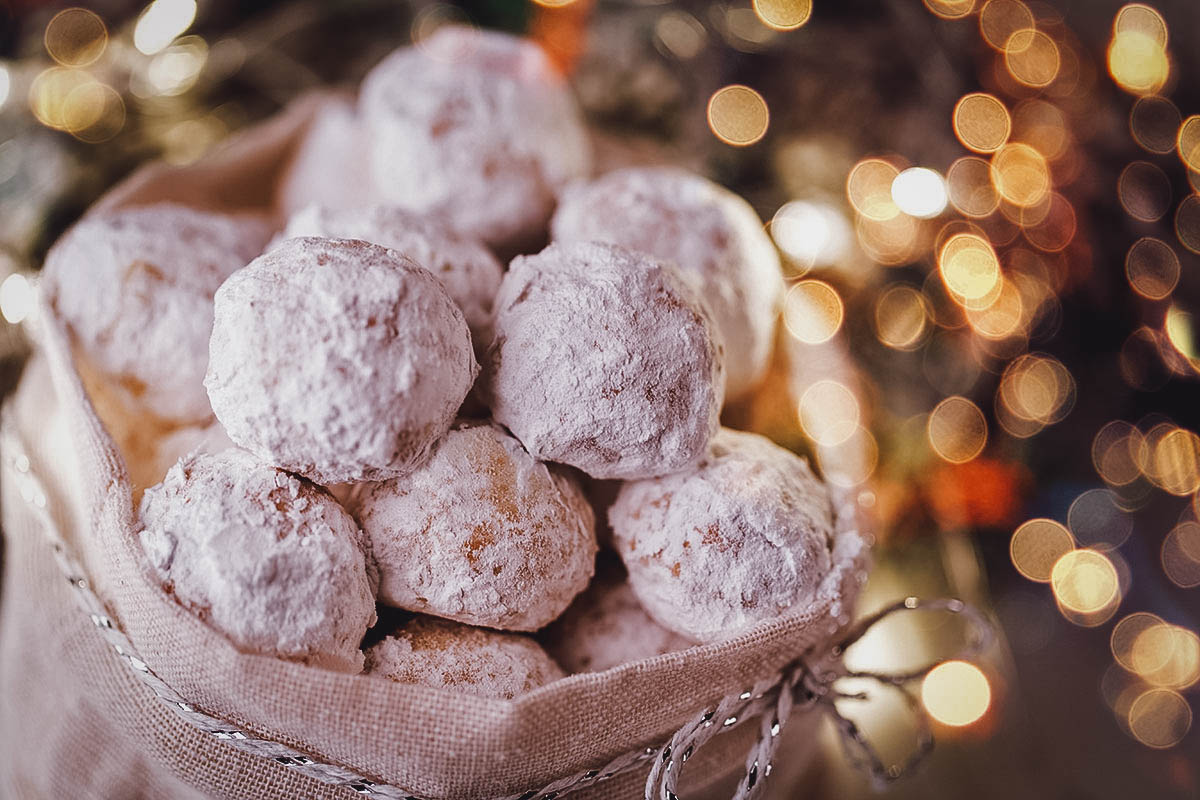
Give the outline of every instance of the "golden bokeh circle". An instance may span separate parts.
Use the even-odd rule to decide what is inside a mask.
[[[1126,31],[1114,35],[1107,52],[1107,62],[1110,74],[1118,85],[1125,91],[1142,96],[1156,94],[1167,82],[1170,72],[1170,61],[1164,48],[1152,37],[1139,31]]]
[[[1008,140],[1012,127],[1012,122],[1008,111],[1002,102],[993,95],[985,93],[972,93],[964,96],[957,102],[952,116],[954,130],[961,143],[967,148],[979,153],[991,153],[1000,149]]]
[[[44,44],[48,53],[58,64],[68,67],[83,67],[96,62],[105,51],[108,41],[108,31],[102,19],[92,11],[76,7],[61,10],[48,23],[44,33]]]
[[[938,665],[925,676],[921,689],[921,700],[926,710],[932,718],[947,726],[960,727],[975,723],[985,715],[991,703],[991,688],[986,676],[976,665],[960,660],[951,660]]]
[[[996,210],[999,204],[999,197],[992,183],[989,163],[983,159],[975,156],[966,156],[955,161],[947,171],[946,180],[948,193],[951,204],[965,216],[979,218],[988,216]]]
[[[1028,87],[1041,88],[1049,85],[1057,76],[1061,61],[1058,47],[1053,40],[1043,32],[1032,29],[1023,29],[1015,32],[1008,39],[1004,47],[1005,64],[1010,74],[1020,83]]]
[[[1125,211],[1135,219],[1145,222],[1153,222],[1161,218],[1169,211],[1172,197],[1172,190],[1168,176],[1160,167],[1145,161],[1133,161],[1122,170],[1118,180],[1118,198]]]
[[[1147,151],[1158,154],[1166,154],[1176,149],[1178,132],[1182,123],[1182,117],[1179,110],[1171,100],[1157,95],[1148,95],[1139,97],[1130,113],[1130,130],[1136,142]]]
[[[944,19],[960,19],[968,15],[974,10],[975,0],[923,0],[927,9],[937,16]]]
[[[783,31],[793,30],[802,26],[808,21],[812,13],[812,0],[753,0],[752,5],[754,11],[762,23],[773,29]]]
[[[1137,674],[1138,666],[1133,657],[1134,646],[1141,634],[1150,629],[1162,624],[1162,620],[1156,615],[1145,612],[1135,612],[1121,619],[1114,627],[1110,637],[1110,647],[1115,660],[1123,668],[1129,672]]]
[[[981,9],[979,15],[979,28],[986,42],[996,50],[1003,51],[1010,38],[1019,31],[1035,28],[1035,19],[1027,5],[1019,0],[989,0]]]
[[[822,446],[833,447],[848,441],[859,428],[860,412],[857,400],[853,392],[842,383],[829,379],[816,382],[805,390],[799,402],[798,412],[801,428],[810,439]]]
[[[844,319],[844,308],[841,298],[832,286],[822,281],[810,279],[800,281],[791,287],[786,295],[783,315],[785,326],[792,336],[805,344],[820,344],[829,340],[836,334]]]
[[[999,290],[1001,278],[999,262],[994,250],[984,237],[971,233],[962,233],[951,236],[942,247],[938,256],[938,267],[946,288],[950,294],[961,302],[974,304],[979,308],[991,303],[979,303],[985,299],[995,299],[990,296]]]
[[[1137,428],[1125,421],[1115,420],[1104,425],[1093,439],[1092,450],[1092,461],[1097,474],[1108,484],[1114,486],[1125,486],[1135,481],[1142,473],[1137,457],[1141,444],[1141,435]]]
[[[1200,490],[1200,436],[1184,428],[1175,428],[1160,438],[1154,449],[1154,472],[1157,484],[1166,491],[1177,496],[1186,496]]]
[[[891,348],[899,350],[909,350],[918,345],[928,328],[928,312],[924,295],[915,288],[904,285],[895,285],[890,287],[880,295],[876,302],[874,313],[876,332],[880,342]]]
[[[860,215],[874,221],[885,221],[893,219],[900,214],[900,210],[892,198],[891,187],[900,172],[895,166],[886,161],[876,158],[869,158],[858,162],[848,175],[846,187],[848,200]]]
[[[1143,745],[1155,749],[1168,749],[1178,744],[1191,728],[1192,712],[1188,702],[1176,692],[1165,689],[1151,689],[1138,696],[1131,705],[1128,712],[1128,728],[1132,736]]]
[[[991,165],[993,180],[997,190],[1003,199],[1017,206],[1027,207],[1034,206],[1045,200],[1052,188],[1048,166],[1040,153],[1028,145],[1021,143],[1011,143],[1003,146],[993,154]]]
[[[1200,115],[1192,115],[1180,122],[1174,141],[1174,146],[1185,166],[1193,171],[1200,171]]]
[[[1192,588],[1200,586],[1200,523],[1189,520],[1181,523],[1171,530],[1165,538],[1160,553],[1160,558],[1164,572],[1173,583],[1182,588]]]
[[[766,134],[769,124],[769,112],[765,99],[756,91],[745,85],[730,85],[720,89],[711,96],[706,110],[710,129],[721,141],[733,146],[749,146],[761,140]]]
[[[1168,40],[1168,28],[1162,16],[1153,7],[1139,3],[1130,3],[1121,8],[1114,18],[1113,29],[1114,36],[1126,33],[1139,33],[1146,36],[1152,40],[1160,47],[1166,47]]]
[[[1015,568],[1026,578],[1032,581],[1046,583],[1050,581],[1054,565],[1066,554],[1074,550],[1075,542],[1073,537],[1066,527],[1050,519],[1040,518],[1027,521],[1017,528],[1010,541],[1010,556]]]
[[[927,437],[933,450],[944,460],[956,464],[970,462],[982,452],[986,444],[988,435],[986,418],[977,405],[965,397],[954,396],[944,399],[930,414],[927,425]]]
[[[1131,287],[1140,295],[1151,300],[1162,300],[1169,296],[1177,285],[1180,275],[1180,262],[1173,249],[1167,243],[1152,237],[1144,237],[1133,244],[1127,255],[1125,263],[1126,276]]]
[[[1176,235],[1182,245],[1194,253],[1200,254],[1200,196],[1191,193],[1180,204],[1176,212],[1174,224]]]
[[[1084,615],[1100,613],[1117,599],[1119,591],[1119,578],[1113,563],[1105,554],[1089,549],[1075,549],[1061,556],[1051,570],[1050,583],[1058,603],[1069,611]]]

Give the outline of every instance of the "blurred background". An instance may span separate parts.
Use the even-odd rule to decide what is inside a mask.
[[[750,199],[786,259],[790,284],[785,337],[799,349],[844,333],[863,374],[859,397],[832,380],[805,387],[798,400],[768,383],[753,403],[731,411],[738,422],[799,443],[805,430],[822,432],[813,454],[829,479],[860,487],[879,521],[878,561],[859,610],[866,612],[908,595],[962,597],[995,617],[1002,633],[996,645],[970,662],[950,662],[910,688],[934,721],[938,748],[913,774],[884,791],[893,797],[1200,797],[1200,736],[1192,720],[1200,699],[1200,384],[1200,272],[1200,2],[1181,0],[1126,5],[1112,0],[754,0],[682,2],[591,0],[244,2],[218,0],[109,0],[76,6],[32,0],[0,0],[0,385],[11,390],[29,350],[18,324],[28,312],[39,262],[49,244],[106,188],[148,159],[186,163],[307,91],[331,84],[351,87],[382,55],[451,21],[522,32],[539,39],[572,81],[596,134],[600,165],[667,161],[700,170]],[[895,670],[951,654],[963,633],[950,622],[911,614],[878,627],[849,653],[853,666]],[[873,697],[845,708],[889,758],[900,759],[915,739],[908,707],[895,697]],[[846,765],[829,728],[818,768],[800,783],[810,797],[874,796],[868,780]]]

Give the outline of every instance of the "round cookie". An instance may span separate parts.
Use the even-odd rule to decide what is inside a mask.
[[[813,473],[805,460],[758,435],[723,428],[713,441],[709,455],[694,468],[673,475],[625,484],[609,513],[616,548],[629,572],[630,584],[644,607],[661,625],[701,643],[726,639],[761,621],[777,617],[791,609],[802,609],[814,598],[818,586],[831,567],[832,511],[828,489]]]
[[[543,239],[557,193],[569,180],[586,175],[590,168],[590,147],[587,134],[566,82],[535,42],[509,35],[446,25],[418,44],[390,54],[367,75],[360,90],[360,110],[368,128],[370,160],[377,189],[384,201],[443,219],[454,231],[478,238],[493,247],[511,251]]]
[[[722,398],[724,350],[707,308],[692,284],[674,267],[616,246],[598,243],[553,244],[537,255],[514,258],[496,300],[495,338],[488,354],[488,394],[494,418],[510,429],[535,458],[569,464],[596,478],[644,478],[676,471],[699,460],[716,431]]]
[[[411,472],[448,428],[478,372],[464,316],[432,273],[395,251],[357,240],[298,238],[285,241],[230,277],[216,293],[209,371],[205,382],[214,411],[232,440],[274,466],[296,472],[322,484],[385,479]]]
[[[559,469],[534,460],[515,439],[493,424],[470,424],[452,429],[438,442],[427,462],[409,476],[362,486],[354,503],[355,513],[369,542],[380,573],[379,599],[382,603],[475,625],[532,632],[554,620],[586,586],[593,573],[596,548],[593,513],[577,483]]]
[[[284,232],[285,237],[313,236],[364,240],[399,251],[433,273],[462,311],[471,332],[476,352],[481,353],[491,339],[491,322],[493,302],[503,274],[502,266],[492,253],[480,243],[455,234],[433,220],[395,206],[376,206],[353,210],[340,210],[323,206],[310,206],[291,218]]]
[[[516,634],[496,632],[429,617],[417,617],[366,650],[366,672],[402,683],[449,689],[485,697],[510,699],[564,677],[563,671],[532,638]]]
[[[171,204],[158,204],[87,216],[70,229],[47,254],[43,276],[44,291],[86,360],[116,388],[126,406],[135,412],[148,412],[175,423],[200,422],[213,416],[202,384],[208,361],[208,343],[213,321],[213,295],[222,282],[260,253],[270,233],[264,222],[246,217],[232,217]]]
[[[217,453],[235,446],[218,422],[214,421],[206,426],[186,426],[174,429],[150,440],[150,446],[141,452],[123,449],[130,475],[130,480],[136,504],[145,488],[161,482],[171,467],[182,458],[194,453]]]
[[[375,201],[376,194],[366,152],[367,139],[362,121],[352,99],[332,95],[323,99],[286,169],[278,187],[276,204],[287,217],[315,203],[338,210],[365,207]]]
[[[377,615],[369,584],[361,534],[351,518],[324,490],[296,476],[259,463],[249,453],[233,448],[216,454],[187,456],[170,469],[162,483],[145,491],[140,508],[140,542],[165,591],[241,649],[351,672],[359,672],[364,661],[359,645]]]
[[[634,249],[671,262],[697,276],[724,339],[727,354],[726,399],[737,399],[753,389],[764,375],[770,359],[778,317],[785,289],[778,255],[756,212],[741,197],[702,177],[675,167],[635,167],[614,171],[589,183],[576,183],[565,189],[551,224],[553,241],[604,241]]]
[[[547,631],[543,639],[547,651],[569,674],[601,671],[630,662],[689,648],[693,645],[689,640],[661,626],[642,608],[620,567],[600,571],[590,586]]]

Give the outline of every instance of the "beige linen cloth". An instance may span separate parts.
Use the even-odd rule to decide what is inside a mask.
[[[811,645],[822,643],[848,621],[851,602],[863,578],[868,547],[850,497],[842,497],[832,570],[812,605],[731,640],[564,679],[508,702],[362,676],[341,674],[240,651],[165,595],[143,566],[137,542],[127,467],[86,393],[61,325],[43,307],[33,328],[39,348],[6,412],[3,488],[4,572],[0,602],[0,796],[7,798],[349,798],[354,791],[320,782],[274,760],[244,752],[193,726],[157,696],[99,634],[56,560],[39,519],[14,477],[23,457],[45,488],[45,505],[104,608],[150,671],[193,707],[259,737],[429,800],[484,800],[521,793],[605,764],[624,753],[660,744],[707,706],[773,675]],[[173,200],[200,207],[271,212],[278,176],[322,98],[314,95],[232,141],[218,153],[191,167],[152,166],[135,174],[103,198],[97,208]],[[759,727],[748,723],[717,737],[688,761],[685,800],[727,792]],[[796,772],[813,746],[816,714],[794,714],[776,773]],[[574,798],[639,798],[648,769],[645,765],[570,795]],[[841,350],[825,350],[809,363],[845,370]]]

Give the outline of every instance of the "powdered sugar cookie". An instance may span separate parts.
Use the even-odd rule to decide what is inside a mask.
[[[509,35],[446,25],[416,46],[397,50],[375,67],[363,82],[359,104],[370,136],[370,158],[376,186],[385,201],[441,218],[453,229],[505,250],[543,238],[558,190],[569,180],[586,175],[590,167],[590,150],[586,133],[566,83],[536,43]]]
[[[255,219],[233,217],[164,203],[87,216],[66,233],[46,256],[43,288],[86,360],[114,386],[130,409],[148,411],[170,422],[198,422],[212,417],[203,384],[213,319],[213,295],[222,282],[260,253],[270,232],[264,223]]]
[[[241,649],[353,672],[361,671],[363,658],[358,646],[377,616],[365,565],[361,534],[351,518],[324,490],[298,477],[260,463],[245,451],[230,449],[214,455],[200,454],[185,457],[169,470],[163,482],[145,492],[140,506],[142,547],[165,590],[182,605],[221,632]]]
[[[494,342],[488,353],[488,392],[494,418],[508,427],[536,458],[573,465],[595,478],[637,478],[664,474],[684,468],[700,458],[717,429],[723,382],[723,349],[708,310],[698,293],[676,268],[618,247],[595,242],[550,246],[537,255],[515,258],[497,296]]]
[[[565,676],[561,669],[532,638],[516,634],[496,632],[429,617],[417,617],[366,650],[366,672],[403,683],[450,689],[481,696],[510,699]]]
[[[695,641],[706,642],[728,638],[754,624],[804,606],[812,600],[821,581],[830,568],[833,521],[829,492],[802,458],[755,434],[721,429],[705,459],[691,469],[664,477],[625,484],[609,514],[616,548],[629,572],[630,584],[644,607],[660,624]]]
[[[702,177],[675,167],[633,167],[612,172],[592,182],[572,184],[563,194],[551,225],[554,241],[605,241],[643,252],[673,263],[697,277],[723,336],[727,352],[726,399],[741,397],[757,385],[768,367],[784,287],[779,258],[756,213],[742,198]]]
[[[478,372],[464,316],[432,273],[395,251],[357,240],[294,238],[284,242],[229,278],[217,293],[207,386],[213,409],[232,440],[269,463],[324,483],[387,479],[412,471],[424,458],[432,444],[447,430]]]
[[[593,513],[576,482],[563,471],[534,460],[517,441],[496,425],[470,424],[452,429],[439,441],[427,462],[410,475],[386,482],[363,485],[352,503],[380,569],[380,602],[485,627],[527,631],[537,630],[557,617],[586,586],[593,573],[596,549]]]

